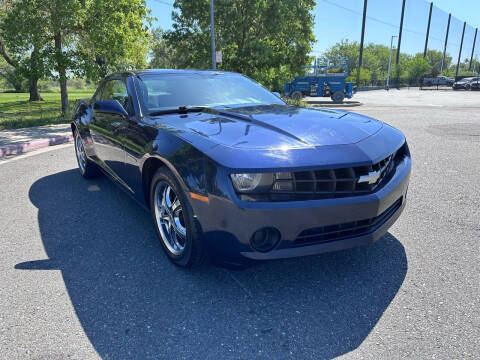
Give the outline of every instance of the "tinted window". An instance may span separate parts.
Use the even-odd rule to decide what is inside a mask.
[[[129,112],[129,97],[126,86],[125,82],[121,80],[111,80],[105,83],[100,95],[100,100],[118,100],[123,107],[124,107],[127,112]]]
[[[185,74],[144,74],[139,76],[139,95],[142,105],[147,112],[176,108],[183,106],[204,106],[208,107],[256,104],[284,104],[283,101],[257,83],[239,74],[223,73],[189,73]]]

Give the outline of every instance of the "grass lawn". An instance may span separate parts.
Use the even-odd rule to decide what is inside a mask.
[[[0,93],[0,130],[18,128],[38,126],[64,123],[68,123],[70,120],[69,116],[65,118],[61,117],[61,108],[60,93],[40,93],[44,101],[36,102],[29,102],[29,93]],[[70,106],[73,108],[75,100],[79,98],[88,98],[93,95],[93,91],[75,91],[70,90],[69,93]]]

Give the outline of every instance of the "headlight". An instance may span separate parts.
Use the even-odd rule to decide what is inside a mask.
[[[242,174],[231,174],[230,176],[232,180],[233,185],[237,192],[247,193],[256,192],[268,191],[271,187],[273,183],[273,174],[259,173],[244,173]]]

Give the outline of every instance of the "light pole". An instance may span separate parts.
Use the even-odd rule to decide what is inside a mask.
[[[211,28],[211,42],[212,62],[212,69],[216,71],[216,58],[215,39],[214,20],[214,5],[213,0],[211,0],[210,4],[210,8]]]
[[[392,53],[393,45],[393,40],[395,37],[399,37],[396,35],[392,35],[391,39],[391,43],[389,55],[389,59],[388,66],[387,75],[386,90],[389,90],[390,72],[391,68]]]

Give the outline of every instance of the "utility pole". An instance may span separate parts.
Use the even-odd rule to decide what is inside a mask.
[[[401,16],[399,30],[398,41],[396,59],[396,64],[398,67],[400,55],[401,42],[402,38],[403,26],[404,19],[405,5],[406,0],[403,0],[402,5]]]
[[[364,38],[365,30],[365,26],[367,10],[367,6],[368,0],[364,0],[363,15],[362,21],[361,38],[359,53],[359,58],[357,72],[356,79],[357,87],[357,91],[359,87],[360,71],[362,65],[363,55]]]
[[[478,28],[477,29],[476,27],[475,32],[473,43],[471,54],[471,56],[469,66],[469,71],[470,71],[472,67],[472,63],[474,54],[474,51],[476,43]]]
[[[443,72],[445,60],[448,41],[449,32],[451,19],[451,12],[448,17],[447,27],[445,39],[444,45],[444,49],[442,57],[441,67],[440,74],[444,73]]]
[[[428,47],[428,43],[430,30],[432,13],[433,3],[432,1],[430,4],[429,11],[429,13],[427,27],[425,44],[423,57],[425,58],[427,53]]]
[[[402,0],[402,6],[400,22],[399,28],[398,41],[396,57],[396,78],[397,88],[400,89],[400,79],[399,62],[400,58],[401,44],[403,28],[404,17],[406,0]]]
[[[210,8],[211,28],[211,43],[212,63],[212,69],[216,71],[216,57],[215,38],[214,19],[214,0],[210,0]]]
[[[459,67],[461,59],[461,55],[463,46],[464,37],[466,25],[466,21],[465,23],[464,21],[462,34],[461,41],[457,63],[455,77],[458,77]]]
[[[392,55],[393,45],[393,39],[398,36],[396,35],[392,35],[391,40],[391,44],[390,48],[388,66],[387,75],[386,90],[390,90],[389,89],[390,74],[391,68]]]

